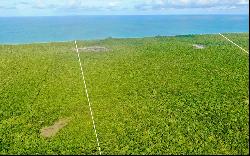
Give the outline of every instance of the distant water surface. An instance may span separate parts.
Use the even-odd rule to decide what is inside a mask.
[[[207,34],[212,33],[235,32],[249,32],[249,15],[170,15],[168,16],[76,16],[54,17],[0,17],[0,43],[12,43],[10,44],[24,43],[43,42],[76,40],[95,39],[101,39],[109,37],[120,38],[146,37],[159,35],[166,36],[192,34]]]

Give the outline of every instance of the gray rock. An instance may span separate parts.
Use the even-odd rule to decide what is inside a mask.
[[[78,48],[79,51],[94,52],[104,52],[109,51],[109,49],[105,47],[101,46],[88,46],[90,47]]]
[[[206,47],[203,45],[197,44],[193,44],[193,47],[196,49],[204,49]]]

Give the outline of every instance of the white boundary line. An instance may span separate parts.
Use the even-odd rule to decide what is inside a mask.
[[[101,155],[101,150],[98,137],[96,129],[96,127],[95,123],[92,109],[91,104],[89,97],[86,83],[84,74],[83,69],[81,62],[81,61],[78,48],[76,40],[75,41],[76,50],[78,55],[78,60],[80,65],[82,76],[83,82],[84,80],[84,85],[87,98],[89,106],[90,111],[93,124],[94,132],[95,132],[96,140],[98,147],[100,155]]]
[[[220,35],[226,39],[230,42],[235,45],[248,54],[250,53],[244,49],[229,39],[220,33],[218,34]]]

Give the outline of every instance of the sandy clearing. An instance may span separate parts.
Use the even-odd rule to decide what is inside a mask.
[[[61,119],[55,122],[54,125],[47,127],[42,128],[41,131],[41,136],[46,137],[44,138],[49,138],[55,136],[59,131],[61,129],[67,125],[69,121],[69,119],[68,118],[65,118]]]

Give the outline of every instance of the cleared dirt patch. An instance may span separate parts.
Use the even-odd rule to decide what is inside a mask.
[[[69,119],[67,118],[63,118],[65,119],[60,119],[60,120],[54,123],[54,125],[47,127],[41,129],[41,136],[46,137],[44,138],[49,138],[55,136],[59,131],[61,129],[67,125],[69,121]]]
[[[193,47],[196,49],[204,49],[206,47],[204,45],[198,44],[193,44]]]
[[[79,51],[92,52],[105,52],[111,50],[103,46],[90,46],[88,47],[78,48]]]

